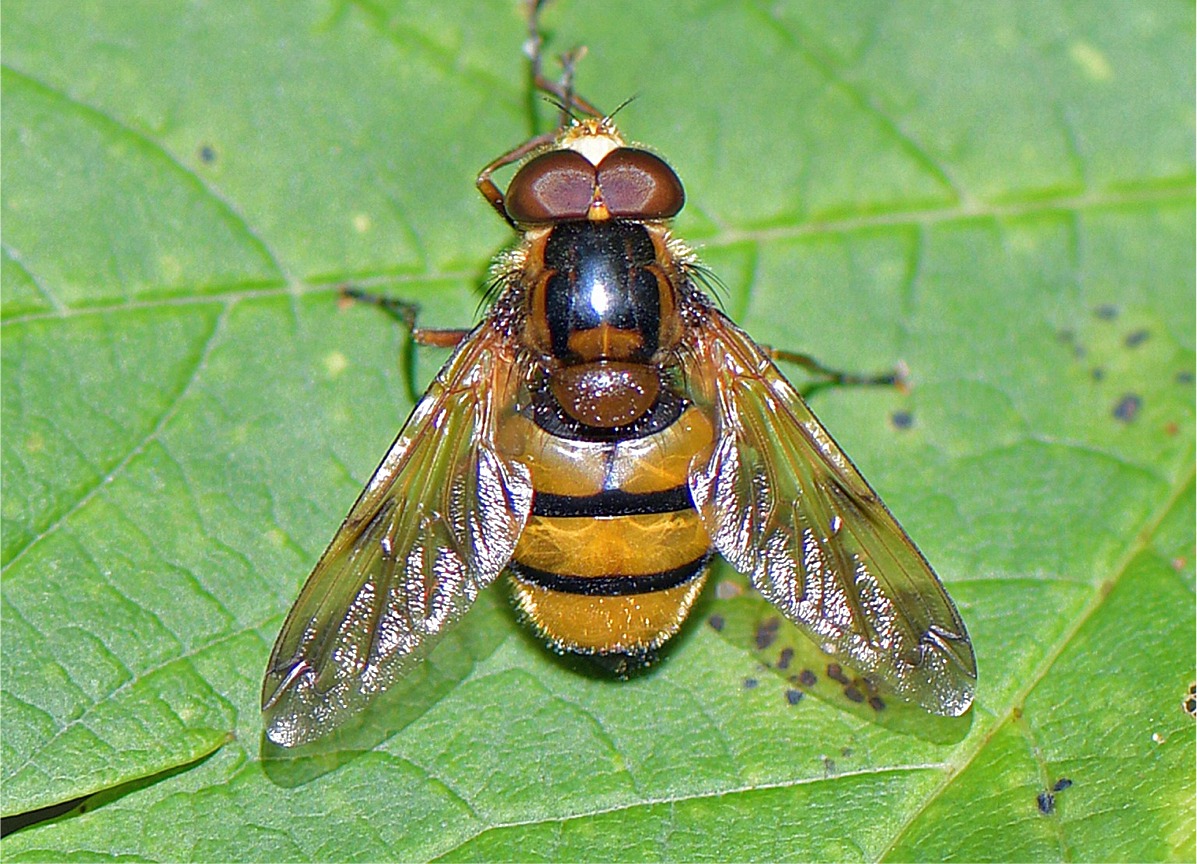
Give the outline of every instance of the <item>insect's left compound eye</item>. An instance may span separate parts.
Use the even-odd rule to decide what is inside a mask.
[[[510,183],[505,200],[505,209],[514,222],[524,224],[545,223],[585,219],[594,194],[595,182],[595,167],[578,152],[570,150],[555,150],[537,156],[521,167]]]
[[[685,197],[683,187],[677,175],[662,159],[644,150],[623,147],[614,150],[601,160],[597,170],[597,178],[605,204],[613,217],[645,220],[666,219],[674,216],[683,208]]]

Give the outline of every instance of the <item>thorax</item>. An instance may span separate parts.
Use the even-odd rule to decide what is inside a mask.
[[[537,358],[543,379],[539,384],[568,419],[585,429],[612,430],[629,427],[658,410],[663,399],[672,399],[669,377],[672,353],[682,335],[678,274],[673,270],[664,229],[633,222],[613,220],[564,222],[528,237],[521,281],[524,287],[525,347]]]

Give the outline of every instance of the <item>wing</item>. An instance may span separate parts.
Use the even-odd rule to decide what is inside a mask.
[[[532,489],[527,467],[500,456],[493,444],[496,421],[513,401],[519,382],[509,338],[488,320],[466,337],[424,395],[303,587],[280,632],[263,683],[262,702],[268,738],[285,747],[306,743],[334,729],[426,656],[441,634],[466,612],[480,591],[495,579],[507,564],[531,509]]]
[[[935,713],[954,716],[964,713],[972,703],[976,674],[975,656],[962,619],[930,566],[862,476],[761,348],[717,310],[707,309],[705,321],[692,328],[681,357],[691,396],[715,415],[717,431],[712,455],[695,460],[689,482],[694,502],[717,550],[787,617],[807,631],[827,653],[839,657],[866,677]]]

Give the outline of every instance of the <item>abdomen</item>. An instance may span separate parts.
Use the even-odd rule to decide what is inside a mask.
[[[711,555],[709,538],[692,504],[686,480],[692,459],[711,448],[712,424],[700,410],[677,397],[663,401],[634,430],[592,430],[555,422],[551,395],[544,393],[536,406],[504,423],[503,448],[530,467],[534,490],[533,511],[508,568],[518,608],[537,631],[560,651],[643,658],[676,633],[701,589]]]

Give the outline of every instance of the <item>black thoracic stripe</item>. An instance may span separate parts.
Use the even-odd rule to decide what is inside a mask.
[[[607,490],[588,496],[571,496],[537,492],[533,500],[532,511],[534,515],[549,517],[610,517],[667,513],[692,509],[692,499],[687,485],[682,484],[670,489],[643,493],[630,493],[619,489]]]
[[[507,565],[512,573],[521,580],[542,588],[563,593],[593,596],[621,596],[648,593],[670,589],[686,583],[701,573],[713,554],[708,552],[693,561],[679,567],[657,573],[638,575],[620,575],[589,577],[553,573],[530,567],[513,560]]]

